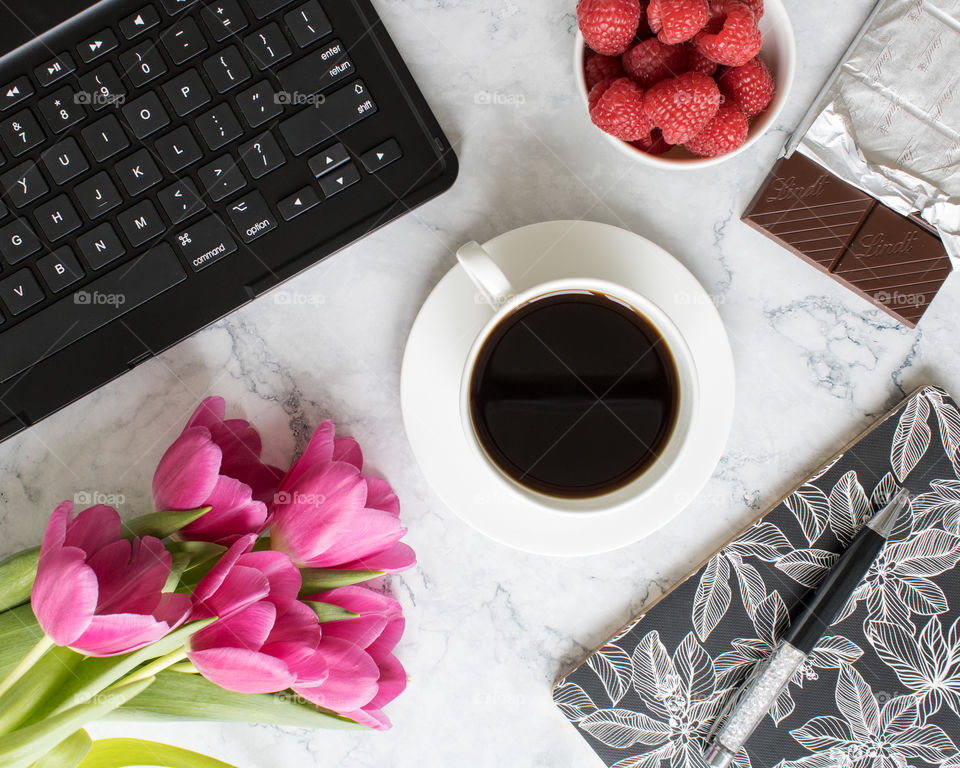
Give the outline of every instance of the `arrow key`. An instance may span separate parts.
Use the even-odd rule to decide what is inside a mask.
[[[335,169],[349,161],[350,156],[343,144],[337,143],[310,159],[308,164],[315,177],[319,177]]]
[[[34,90],[28,78],[23,76],[4,86],[0,91],[0,109],[7,110],[33,94]]]
[[[398,143],[395,139],[391,139],[365,153],[361,157],[361,161],[368,173],[374,173],[378,172],[388,165],[394,162],[402,157],[402,151]]]
[[[314,207],[320,203],[320,199],[316,191],[311,187],[306,187],[280,201],[278,208],[282,217],[286,221],[290,221],[306,211]]]
[[[357,168],[352,162],[337,170],[337,172],[326,175],[319,180],[320,185],[326,198],[330,198],[350,186],[360,181],[360,174]]]
[[[111,29],[108,28],[103,30],[96,35],[84,41],[77,46],[77,50],[81,58],[85,63],[89,63],[117,47],[118,43],[117,39]]]

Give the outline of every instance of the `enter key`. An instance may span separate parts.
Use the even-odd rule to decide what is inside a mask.
[[[290,103],[297,104],[305,103],[305,99],[319,92],[328,86],[355,73],[355,68],[340,40],[336,40],[300,59],[295,63],[282,69],[277,73],[282,89],[286,92]]]

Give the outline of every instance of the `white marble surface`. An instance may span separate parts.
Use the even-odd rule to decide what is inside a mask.
[[[388,734],[319,732],[245,725],[97,726],[94,734],[132,734],[201,749],[246,768],[266,768],[283,764],[325,767],[563,768],[601,764],[550,702],[552,681],[811,469],[914,386],[934,381],[960,393],[960,359],[955,322],[960,310],[960,279],[954,275],[917,331],[906,330],[738,221],[778,150],[867,13],[873,0],[786,0],[799,42],[799,72],[793,95],[776,129],[751,151],[712,172],[673,174],[630,165],[593,131],[572,85],[571,48],[575,27],[574,0],[374,0],[461,158],[461,177],[451,192],[282,287],[293,304],[271,294],[0,447],[0,555],[35,542],[54,503],[83,489],[124,495],[124,514],[146,509],[153,466],[199,398],[219,393],[267,435],[269,459],[287,462],[318,420],[330,416],[361,441],[370,465],[396,486],[421,564],[393,584],[408,613],[408,631],[398,651],[411,676],[410,688],[389,710],[396,727]],[[732,341],[738,369],[737,419],[725,456],[704,493],[672,523],[652,537],[612,555],[576,560],[554,560],[512,552],[469,530],[432,495],[405,442],[397,395],[404,340],[421,301],[453,262],[456,246],[532,222],[557,218],[587,218],[620,225],[649,237],[675,254],[715,295]]]

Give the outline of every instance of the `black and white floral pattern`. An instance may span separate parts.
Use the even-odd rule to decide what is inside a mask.
[[[794,677],[736,762],[742,768],[922,768],[927,765],[960,768],[960,569],[954,570],[960,559],[960,410],[944,391],[930,387],[916,393],[851,448],[833,460],[691,577],[558,683],[553,698],[607,765],[617,768],[704,768],[701,752],[730,697],[789,629],[791,611],[822,579],[871,514],[903,486],[912,491],[911,515],[906,514],[842,613]]]

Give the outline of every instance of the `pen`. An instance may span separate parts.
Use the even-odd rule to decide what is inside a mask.
[[[776,651],[767,659],[733,699],[720,720],[722,724],[709,743],[703,756],[709,768],[728,768],[736,755],[773,705],[780,693],[826,631],[836,619],[880,552],[903,510],[909,504],[909,493],[903,488],[868,521],[821,583],[794,622]]]

